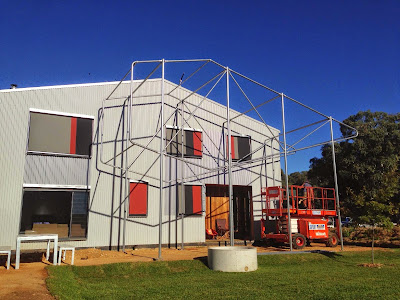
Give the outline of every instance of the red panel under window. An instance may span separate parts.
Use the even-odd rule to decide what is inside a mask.
[[[193,204],[193,213],[196,214],[201,214],[202,212],[202,186],[192,186]]]
[[[200,132],[193,132],[193,141],[194,155],[197,156],[202,156],[202,133]]]
[[[70,141],[70,154],[76,154],[76,142],[77,124],[77,118],[73,117],[71,119],[71,124]]]
[[[147,184],[145,183],[130,183],[130,190],[131,192],[129,198],[129,215],[147,215]]]

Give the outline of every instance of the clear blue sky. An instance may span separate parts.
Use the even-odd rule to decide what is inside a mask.
[[[400,112],[400,1],[220,1],[0,1],[0,89],[7,89],[12,82],[24,87],[120,80],[133,60],[185,58],[211,58],[325,113],[341,120],[361,110],[385,111],[391,113]],[[289,171],[308,169],[308,158],[304,158],[290,166]],[[318,149],[308,155],[313,156],[318,155]]]

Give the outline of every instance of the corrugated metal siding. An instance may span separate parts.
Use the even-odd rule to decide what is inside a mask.
[[[43,109],[69,113],[75,113],[95,116],[93,154],[89,167],[91,189],[90,193],[88,235],[87,241],[70,242],[79,247],[104,246],[117,245],[118,237],[119,217],[120,195],[120,179],[113,179],[112,174],[120,175],[120,170],[100,162],[100,138],[98,130],[98,116],[101,112],[101,101],[114,89],[115,85],[105,84],[104,85],[80,86],[0,92],[0,119],[1,149],[0,167],[3,172],[0,189],[2,213],[0,220],[0,228],[10,234],[0,235],[0,245],[14,245],[19,226],[23,183],[64,184],[81,184],[84,179],[81,172],[87,173],[86,166],[82,162],[86,160],[67,157],[36,156],[26,155],[26,148],[29,114],[29,108]],[[159,191],[158,187],[159,167],[158,154],[146,150],[132,166],[131,171],[148,174],[144,177],[133,173],[128,174],[131,180],[146,180],[149,184],[148,213],[147,217],[128,217],[126,241],[126,245],[153,244],[158,243]],[[226,108],[222,105],[206,100],[196,112],[196,119],[192,118],[185,127],[203,128],[203,159],[187,159],[210,169],[224,164],[225,147],[222,140],[226,133],[221,129],[226,115]],[[161,93],[161,85],[159,80],[152,80],[139,89],[134,99],[132,137],[135,142],[146,145],[159,127],[160,103],[160,96],[147,96]],[[108,161],[121,151],[122,98],[106,102],[103,138],[103,161]],[[259,192],[266,181],[270,186],[273,181],[271,163],[268,167],[268,179],[262,173],[258,162],[252,165],[246,165],[245,170],[233,170],[233,185],[252,185],[254,206],[254,215],[258,217],[261,207]],[[181,242],[181,220],[176,218],[175,181],[170,187],[165,183],[163,208],[163,243],[175,244]],[[270,134],[261,123],[247,117],[237,118],[242,124],[232,124],[233,132],[251,136],[253,149],[262,143]],[[204,242],[204,217],[185,217],[185,242]],[[165,179],[176,179],[176,171],[180,177],[181,162],[166,157],[165,162]],[[227,175],[220,171],[210,175],[191,179],[206,184],[227,184]],[[167,124],[174,125],[174,108],[178,102],[172,96],[166,96],[165,120],[172,115]],[[206,169],[195,166],[185,166],[184,170],[185,176],[203,173]],[[191,111],[203,98],[194,94],[185,102]],[[114,97],[126,97],[129,93],[129,83],[123,83]],[[142,148],[138,146],[132,146],[128,152],[128,159],[131,164]],[[147,147],[159,152],[160,139],[156,137]],[[190,94],[187,90],[178,88],[172,94],[181,98]],[[121,155],[112,160],[108,164],[121,166]],[[275,177],[280,178],[279,160],[275,166]],[[166,82],[166,92],[170,91],[175,85]],[[261,156],[260,151],[252,157]],[[190,113],[186,109],[185,118]]]
[[[82,186],[89,185],[88,178],[89,180],[89,160],[84,158],[65,157],[41,155],[27,155],[26,160],[24,176],[24,183],[33,184],[44,184],[67,185],[80,185]]]
[[[28,123],[23,121],[27,119],[27,112],[20,107],[20,102],[22,101],[18,95],[10,93],[11,94],[0,94],[0,154],[0,168],[1,172],[0,195],[0,204],[1,210],[0,226],[2,234],[0,234],[0,245],[15,246],[17,236],[19,229],[19,224],[21,208],[23,177],[27,136],[27,129]]]

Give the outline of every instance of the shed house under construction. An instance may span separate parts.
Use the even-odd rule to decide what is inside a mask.
[[[260,191],[265,186],[280,185],[281,175],[279,145],[275,138],[279,131],[243,114],[229,109],[231,123],[227,126],[227,107],[163,78],[154,79],[0,90],[0,140],[1,198],[0,244],[15,247],[16,236],[21,233],[55,233],[77,247],[110,247],[146,245],[157,245],[161,236],[162,244],[174,247],[184,244],[204,243],[206,229],[216,229],[216,220],[225,220],[229,225],[229,216],[233,217],[235,238],[254,239],[259,231],[257,224],[261,217],[262,205]],[[233,211],[230,216],[228,171],[227,162],[231,160],[232,165],[230,178],[233,189]]]

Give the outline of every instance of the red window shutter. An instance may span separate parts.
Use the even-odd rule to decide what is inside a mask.
[[[231,155],[232,159],[236,159],[237,157],[237,153],[235,153],[235,137],[233,136],[231,136]],[[229,149],[228,136],[226,136],[226,144],[227,154],[227,158],[229,155]]]
[[[71,123],[70,140],[70,154],[76,154],[76,143],[77,125],[77,119],[76,117],[72,117],[71,119]]]
[[[147,183],[141,183],[132,182],[130,185],[129,206],[129,215],[140,215],[144,216],[147,215],[147,199],[148,187]]]
[[[194,155],[197,156],[202,156],[202,133],[200,132],[195,132],[197,131],[193,132],[193,141]]]
[[[196,214],[201,214],[202,212],[202,186],[192,186],[193,208],[193,213]]]

